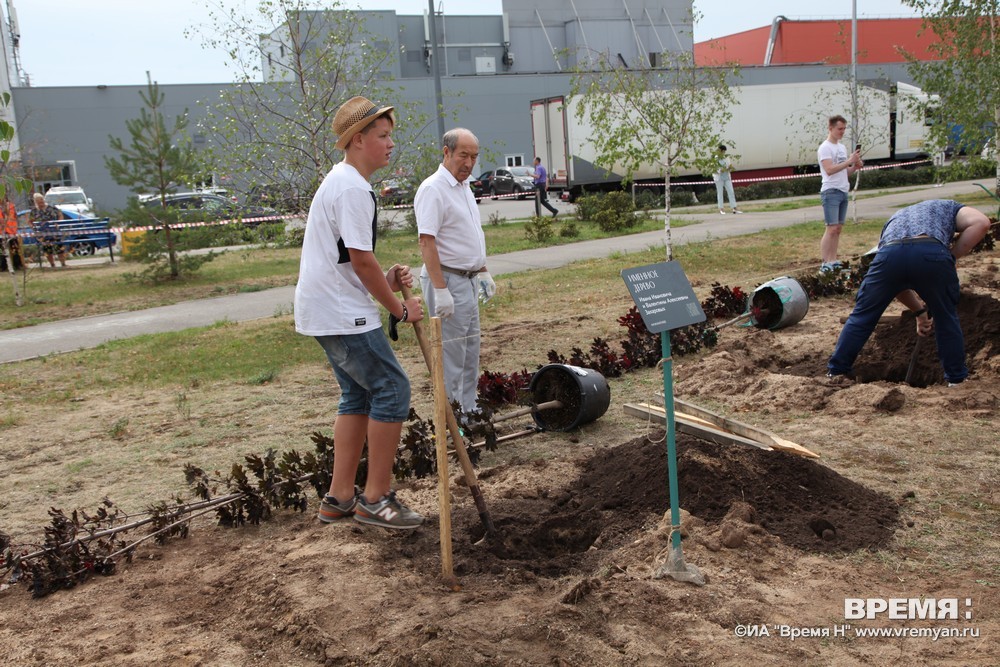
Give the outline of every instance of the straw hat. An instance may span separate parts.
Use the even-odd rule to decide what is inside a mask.
[[[345,150],[354,135],[378,118],[386,114],[394,125],[395,120],[392,112],[394,107],[390,106],[382,107],[373,103],[364,97],[356,96],[344,103],[338,110],[333,121],[333,131],[339,138],[335,145],[337,149]]]

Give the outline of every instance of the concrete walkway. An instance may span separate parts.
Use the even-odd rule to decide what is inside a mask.
[[[295,287],[283,287],[262,291],[195,300],[154,308],[54,322],[0,332],[0,364],[75,350],[92,348],[111,340],[209,325],[222,321],[247,321],[291,312]],[[491,273],[496,276],[536,269],[557,268],[580,260],[605,257],[615,253],[630,253],[663,246],[663,231],[657,231],[490,256],[488,262]],[[673,213],[675,220],[696,223],[671,230],[674,245],[741,235],[823,219],[820,206],[781,211],[721,216],[714,205],[694,212]],[[858,199],[858,219],[888,218],[896,209],[930,198],[949,198],[957,195],[981,192],[978,183],[990,188],[994,185],[992,178],[918,189],[907,187],[876,197]],[[981,207],[986,213],[996,213],[995,205]],[[752,202],[740,202],[745,207]]]

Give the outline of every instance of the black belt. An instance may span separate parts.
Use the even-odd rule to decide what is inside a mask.
[[[933,237],[927,236],[922,236],[918,237],[909,237],[895,240],[884,243],[882,247],[908,244],[927,243],[931,242],[940,244],[940,241]]]
[[[470,279],[475,278],[480,272],[480,270],[463,270],[441,265],[440,267],[442,271],[461,276]]]

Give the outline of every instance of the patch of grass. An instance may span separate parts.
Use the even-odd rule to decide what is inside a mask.
[[[191,387],[218,381],[242,381],[303,363],[323,361],[322,352],[313,339],[296,333],[290,318],[283,317],[238,324],[226,322],[179,332],[146,335],[124,340],[108,342],[96,348],[53,357],[46,360],[33,360],[20,363],[16,375],[12,364],[0,368],[0,387],[5,391],[28,391],[32,384],[33,367],[46,363],[62,377],[60,389],[39,394],[39,400],[61,401],[73,395],[110,386]]]
[[[87,458],[76,462],[65,464],[66,472],[70,474],[75,474],[80,472],[89,467],[94,465],[94,460]]]
[[[255,385],[262,385],[270,383],[276,378],[277,372],[273,369],[268,369],[256,374],[249,379],[249,383]]]
[[[116,440],[120,440],[124,438],[128,431],[128,428],[130,421],[127,417],[122,417],[114,422],[109,430],[109,436]]]

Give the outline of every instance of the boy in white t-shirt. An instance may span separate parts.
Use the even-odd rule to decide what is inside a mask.
[[[318,518],[326,524],[352,518],[358,522],[392,529],[416,529],[424,518],[400,503],[389,486],[403,422],[409,413],[410,385],[382,330],[376,300],[401,322],[416,322],[423,318],[420,298],[398,299],[394,293],[414,284],[409,266],[395,265],[384,274],[375,257],[377,203],[368,180],[375,171],[388,165],[392,153],[393,107],[377,105],[362,97],[354,97],[341,106],[334,118],[333,129],[339,138],[335,147],[345,151],[345,160],[332,168],[315,193],[308,215],[294,302],[295,325],[298,333],[314,336],[325,351],[342,391],[334,428],[334,464],[330,490],[321,502]],[[368,444],[367,481],[363,491],[353,485],[366,439]]]
[[[822,262],[821,270],[830,271],[835,270],[839,265],[836,259],[840,236],[848,209],[849,175],[860,169],[863,164],[860,155],[860,150],[856,150],[848,156],[847,150],[841,143],[847,126],[845,117],[835,114],[828,119],[828,138],[818,147],[817,156],[822,177],[821,192],[821,200],[824,213],[825,231],[820,244]]]

